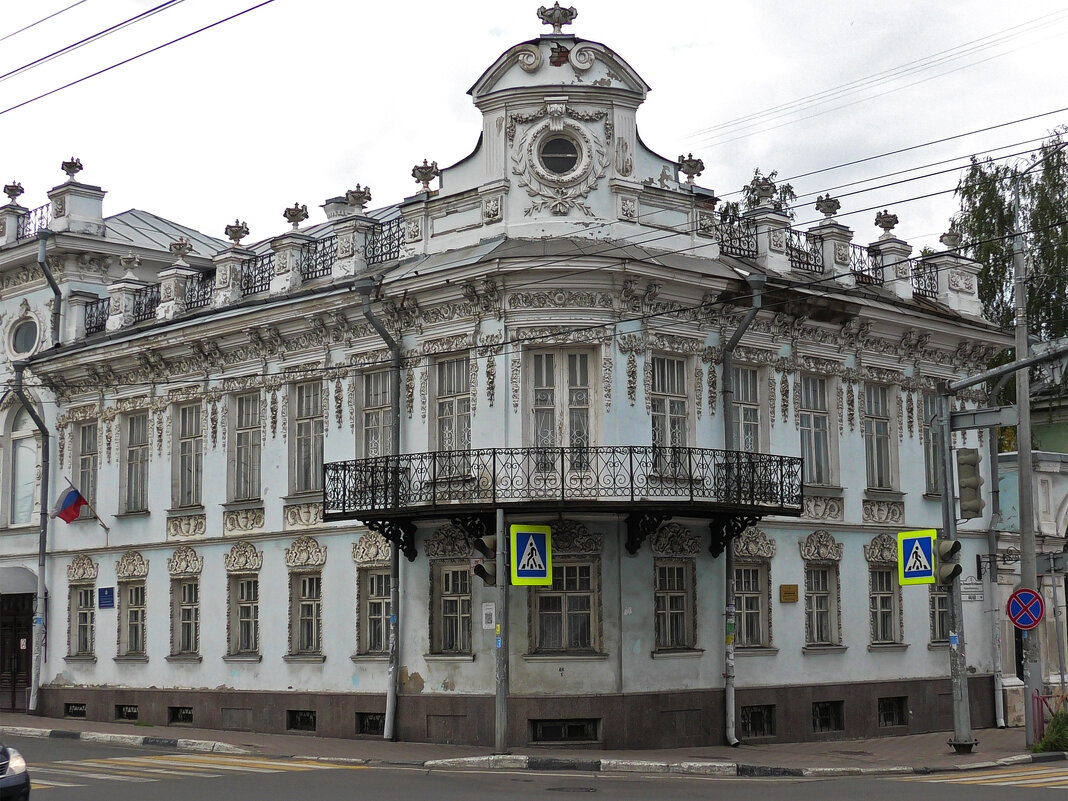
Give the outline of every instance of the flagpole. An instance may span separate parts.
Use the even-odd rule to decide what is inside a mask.
[[[64,478],[70,488],[78,492],[85,501],[87,506],[99,525],[105,530],[105,547],[109,547],[109,538],[110,530],[98,515],[96,512],[94,507],[84,495],[80,493],[80,489],[76,487],[65,475]]]

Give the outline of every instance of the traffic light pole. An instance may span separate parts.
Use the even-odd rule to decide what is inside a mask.
[[[506,566],[505,555],[508,544],[504,527],[504,509],[496,509],[496,550],[495,554],[496,578],[495,685],[495,754],[507,754],[507,702],[509,687],[509,663],[507,599],[507,588],[510,581]]]
[[[955,575],[947,587],[950,622],[949,640],[950,652],[950,671],[954,728],[954,738],[948,742],[958,753],[970,753],[977,742],[972,734],[968,688],[963,613],[959,577]],[[952,488],[952,456],[951,395],[948,387],[942,386],[938,396],[938,427],[941,438],[940,458],[939,462],[942,480],[941,492],[943,525],[942,538],[953,541],[957,538],[955,501]]]

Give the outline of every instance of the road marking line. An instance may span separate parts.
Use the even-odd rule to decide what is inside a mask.
[[[281,759],[272,759],[236,756],[194,755],[187,757],[192,761],[201,761],[213,764],[223,763],[237,765],[246,765],[251,764],[274,768],[279,768],[283,766],[296,766],[296,769],[304,770],[331,769],[338,767],[348,767],[340,765],[336,766],[313,761]]]
[[[63,764],[80,765],[97,768],[107,768],[135,775],[139,773],[143,775],[159,774],[171,776],[186,776],[212,778],[218,777],[223,774],[204,772],[196,772],[192,770],[170,770],[143,766],[139,763],[134,763],[132,767],[127,767],[127,760],[120,758],[113,758],[106,761],[96,760],[74,761],[64,761]]]
[[[72,787],[85,786],[85,785],[55,781],[49,781],[41,782],[31,778],[31,789],[46,789],[54,787]]]
[[[48,774],[57,773],[63,775],[73,775],[79,778],[87,778],[122,781],[133,782],[153,782],[159,780],[152,778],[128,777],[118,775],[91,773],[83,771],[62,769],[44,766],[37,766],[33,769],[35,774],[43,773]]]
[[[190,762],[179,759],[155,758],[146,758],[133,757],[122,761],[127,764],[132,764],[140,766],[165,765],[174,769],[191,773],[199,769],[204,769],[256,773],[264,773],[283,772],[282,769],[270,769],[247,766],[235,766],[213,762],[206,764]]]

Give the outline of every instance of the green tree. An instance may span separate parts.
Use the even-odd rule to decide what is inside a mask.
[[[742,188],[742,200],[723,202],[720,207],[720,215],[722,219],[735,219],[740,216],[743,210],[748,211],[757,207],[759,203],[757,185],[764,181],[770,181],[774,184],[778,174],[777,169],[763,176],[761,168],[757,167],[750,182]],[[795,215],[791,204],[798,198],[791,183],[775,184],[775,193],[772,198],[772,203],[775,209],[788,215],[792,221]]]

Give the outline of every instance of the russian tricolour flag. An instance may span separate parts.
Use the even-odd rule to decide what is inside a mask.
[[[78,518],[82,508],[88,504],[87,500],[81,494],[78,489],[72,487],[61,496],[53,513],[53,517],[57,517],[68,523]]]

